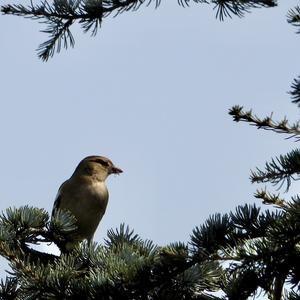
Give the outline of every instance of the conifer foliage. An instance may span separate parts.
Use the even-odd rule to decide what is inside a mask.
[[[46,0],[36,4],[29,0],[29,5],[19,4],[9,4],[0,6],[2,13],[8,15],[22,16],[34,20],[38,20],[47,25],[47,29],[41,30],[49,35],[49,39],[42,43],[37,49],[38,55],[42,60],[46,61],[54,55],[55,51],[60,52],[62,45],[65,49],[69,46],[73,47],[76,42],[71,32],[71,27],[76,21],[80,24],[84,32],[89,32],[95,36],[104,19],[111,15],[116,16],[124,12],[132,11],[136,11],[143,5],[149,5],[154,1],[156,9],[161,4],[161,0],[89,0]],[[223,21],[225,17],[230,17],[234,15],[241,17],[247,12],[254,8],[265,7],[272,7],[276,6],[276,0],[204,0],[177,0],[179,5],[184,6],[189,6],[192,2],[204,4],[212,4],[216,10],[216,17]],[[297,13],[292,10],[290,20]]]
[[[277,212],[263,211],[255,205],[238,206],[235,211],[222,215],[216,214],[208,218],[206,222],[194,229],[187,244],[179,242],[164,246],[158,246],[149,240],[144,240],[123,224],[117,230],[109,230],[104,245],[93,244],[89,246],[84,243],[72,252],[58,256],[39,252],[32,249],[32,245],[52,241],[59,245],[65,233],[74,229],[74,220],[71,215],[62,214],[53,226],[44,210],[26,206],[7,210],[1,217],[0,226],[0,254],[9,260],[11,269],[10,275],[0,285],[0,299],[154,299],[246,299],[260,290],[274,296],[269,299],[280,299],[285,282],[295,287],[286,299],[300,299],[298,290],[300,279],[300,255],[300,198],[296,197],[290,203],[285,202]],[[223,291],[225,298],[213,296],[214,291]]]
[[[11,268],[6,278],[0,282],[0,299],[6,300],[19,299],[73,299],[176,300],[187,299],[210,300],[224,299],[233,300],[245,300],[252,296],[262,294],[271,300],[300,300],[300,197],[296,196],[288,201],[278,194],[273,194],[266,190],[258,190],[254,196],[265,204],[273,206],[277,209],[261,209],[254,204],[238,206],[235,210],[222,215],[218,214],[212,215],[202,224],[194,228],[187,243],[176,242],[166,246],[155,245],[151,240],[145,240],[123,223],[118,229],[108,231],[104,244],[82,244],[69,253],[63,253],[59,256],[40,252],[33,249],[34,245],[45,243],[54,243],[62,250],[66,234],[76,229],[76,221],[72,215],[60,211],[52,220],[44,209],[26,206],[18,208],[8,208],[0,217],[0,255],[7,259]],[[138,9],[146,1],[142,0],[53,0],[27,6],[10,4],[1,6],[2,13],[27,17],[44,21],[50,26],[46,31],[50,36],[50,40],[41,45],[39,54],[42,59],[47,60],[62,45],[66,47],[75,43],[70,31],[70,26],[77,20],[85,31],[91,31],[94,35],[103,18],[112,13],[118,14],[126,11]],[[255,183],[268,182],[288,190],[293,181],[300,178],[300,149],[296,149],[272,159],[263,167],[251,172],[251,181]],[[284,134],[298,141],[300,136],[299,122],[291,123],[285,118],[280,121],[273,120],[272,115],[261,118],[240,106],[233,106],[229,112],[235,122],[243,121],[258,128]],[[185,6],[194,3],[214,4],[219,19],[233,15],[241,16],[253,8],[274,6],[277,2],[270,0],[179,0],[180,5]],[[298,77],[292,84],[290,93],[293,103],[299,106],[300,98],[300,81]],[[297,27],[300,27],[300,8],[296,7],[288,12],[288,22]],[[156,7],[160,4],[160,0],[155,0]]]

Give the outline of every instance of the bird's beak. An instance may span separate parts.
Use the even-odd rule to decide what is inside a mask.
[[[121,169],[114,166],[112,166],[110,172],[110,174],[119,174],[123,172]]]

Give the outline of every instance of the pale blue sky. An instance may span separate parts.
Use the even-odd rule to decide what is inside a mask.
[[[95,235],[96,241],[102,242],[107,230],[125,222],[144,238],[150,238],[160,245],[175,241],[187,241],[194,227],[200,224],[212,213],[228,211],[243,203],[261,203],[252,197],[257,187],[249,182],[250,169],[261,166],[273,156],[289,151],[298,144],[277,134],[257,130],[245,124],[235,124],[227,113],[232,105],[239,104],[252,109],[262,116],[273,112],[276,119],[286,116],[295,121],[299,116],[297,107],[293,105],[287,92],[294,77],[299,75],[299,48],[300,38],[286,21],[286,12],[300,1],[280,1],[276,8],[254,10],[244,18],[226,19],[223,23],[216,20],[212,6],[191,4],[190,8],[179,7],[175,1],[166,1],[155,11],[154,5],[104,20],[102,27],[95,39],[83,34],[78,26],[72,29],[76,42],[75,49],[64,50],[45,63],[38,59],[34,50],[48,37],[38,31],[44,28],[42,24],[13,16],[0,16],[1,55],[0,60],[1,107],[0,114],[1,153],[0,158],[1,172],[0,209],[28,204],[51,211],[58,186],[71,175],[78,162],[85,156],[95,154],[109,156],[125,173],[108,180],[110,200],[107,212]],[[1,4],[12,3],[13,0],[1,0]],[[297,193],[297,185],[292,185],[292,193]]]

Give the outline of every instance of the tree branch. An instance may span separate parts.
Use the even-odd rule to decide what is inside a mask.
[[[36,20],[44,19],[44,22],[48,24],[49,28],[43,32],[50,34],[50,40],[42,43],[38,49],[39,56],[42,60],[47,61],[49,57],[53,56],[55,49],[59,52],[61,47],[56,43],[64,42],[64,47],[74,46],[74,40],[68,28],[76,21],[80,23],[85,32],[89,31],[93,26],[92,35],[95,35],[102,22],[102,19],[113,13],[115,16],[119,14],[130,10],[135,11],[142,5],[146,3],[148,6],[151,2],[155,2],[156,9],[161,4],[161,0],[125,0],[55,0],[50,4],[50,0],[46,0],[35,6],[31,1],[31,5],[27,6],[20,4],[10,4],[1,6],[1,11],[3,14],[20,16]],[[234,15],[240,17],[244,16],[245,12],[249,12],[251,8],[268,7],[273,7],[277,5],[277,0],[217,0],[177,0],[180,6],[188,6],[191,2],[198,3],[213,4],[216,11],[216,17],[222,21],[227,17]]]
[[[243,107],[238,105],[232,107],[229,111],[229,115],[232,116],[234,121],[239,122],[246,122],[251,124],[249,125],[255,126],[259,129],[269,130],[273,131],[277,133],[283,133],[291,136],[287,138],[294,138],[294,136],[298,142],[300,138],[299,136],[300,134],[300,125],[299,121],[291,125],[287,122],[289,121],[285,118],[280,121],[274,121],[272,118],[272,114],[268,117],[262,119],[252,114],[252,110],[247,111],[243,111]]]

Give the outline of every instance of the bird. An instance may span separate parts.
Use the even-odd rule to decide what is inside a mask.
[[[112,174],[119,174],[123,172],[122,170],[114,165],[111,160],[103,156],[92,155],[94,156],[88,156],[81,160],[71,177],[63,183],[60,187],[54,202],[52,213],[52,221],[59,210],[60,211],[66,211],[72,214],[76,220],[76,229],[67,234],[65,243],[60,246],[62,252],[71,252],[77,244],[86,239],[89,245],[91,243],[95,232],[105,212],[108,203],[109,195],[105,182],[108,176]]]

